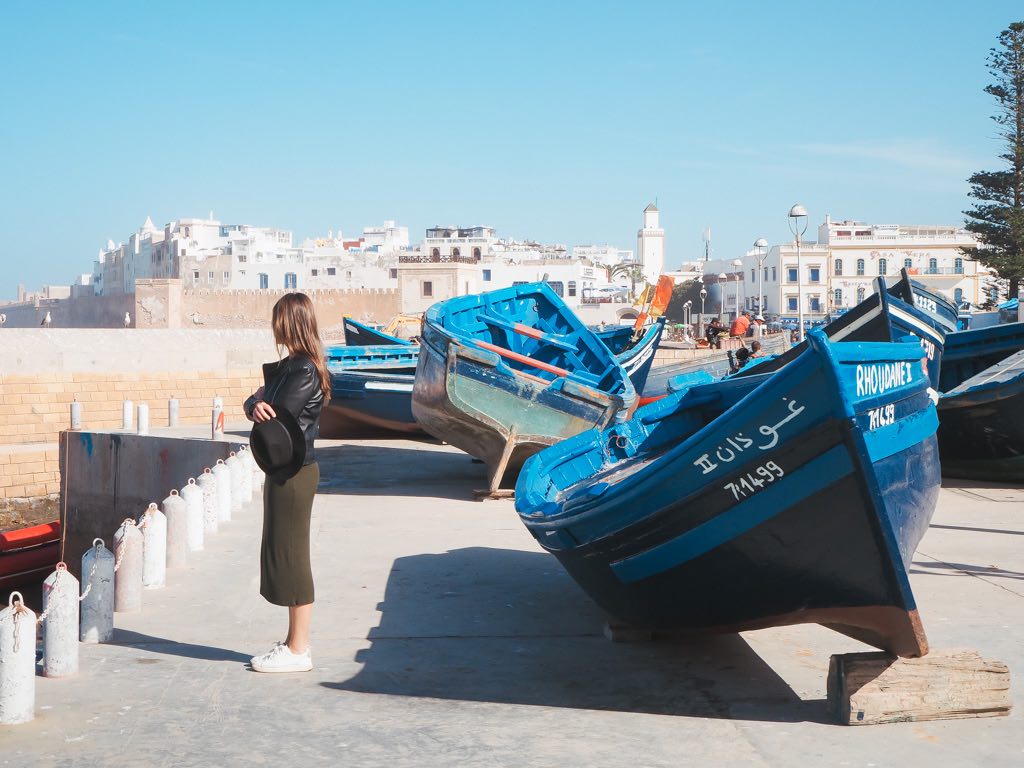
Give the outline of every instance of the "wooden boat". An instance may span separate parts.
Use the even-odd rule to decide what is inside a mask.
[[[332,384],[331,397],[321,413],[320,436],[329,439],[364,437],[420,436],[424,434],[413,418],[411,407],[411,395],[419,347],[415,345],[383,345],[349,347],[335,346],[327,349],[327,365]]]
[[[5,590],[22,585],[33,579],[40,580],[53,569],[60,558],[60,524],[58,520],[49,523],[0,532],[0,588]]]
[[[515,477],[524,461],[540,449],[592,427],[604,427],[627,417],[636,404],[636,394],[627,374],[609,350],[545,283],[535,283],[450,299],[432,306],[426,313],[412,397],[412,414],[427,433],[454,445],[486,463],[490,475],[488,492],[492,494]]]
[[[940,380],[942,395],[939,404],[940,427],[938,432],[943,474],[952,477],[1016,483],[1024,482],[1024,323],[1018,322],[959,332],[948,336]]]
[[[411,341],[399,338],[348,317],[343,319],[343,327],[346,346],[354,347],[359,346],[400,345],[412,345]]]
[[[534,456],[524,467],[516,488],[516,506],[522,520],[543,548],[553,553],[584,590],[617,621],[654,630],[735,630],[807,622],[820,623],[900,656],[925,654],[927,644],[907,575],[912,555],[933,514],[940,487],[935,408],[916,342],[834,344],[816,329],[796,361],[778,373],[701,384],[638,410],[631,421],[575,436]]]
[[[656,353],[664,333],[665,318],[661,317],[647,327],[639,337],[634,339],[634,329],[628,325],[596,332],[598,337],[606,345],[626,371],[637,393],[643,392],[654,362]]]
[[[716,378],[724,377],[730,373],[729,350],[709,350],[694,354],[694,358],[654,366],[650,372],[641,393],[644,400],[653,399],[670,391],[669,382],[679,376],[696,372],[705,372]],[[760,339],[762,346],[762,355],[766,358],[773,358],[791,348],[787,333],[764,334]],[[756,364],[756,360],[747,365]]]

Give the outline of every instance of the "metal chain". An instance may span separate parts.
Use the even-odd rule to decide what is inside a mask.
[[[67,570],[66,564],[62,561],[57,564],[55,571],[55,576],[53,586],[50,591],[53,596],[57,596],[61,594],[62,578],[62,573]],[[36,624],[41,625],[52,610],[52,602],[51,606],[36,617]]]
[[[90,593],[93,586],[93,579],[97,571],[99,559],[98,554],[99,549],[104,546],[103,540],[97,537],[94,541],[93,544],[95,550],[92,565],[88,579],[88,584],[79,598],[80,602],[85,600]]]
[[[20,615],[29,611],[22,601],[22,596],[20,592],[14,591],[9,597],[9,605],[13,610],[12,627],[13,625],[13,650],[16,654],[20,649],[20,642],[19,619]],[[17,595],[17,599],[15,599],[14,595]]]
[[[114,569],[115,573],[119,570],[124,556],[127,550],[127,546],[124,545],[124,539],[127,534],[127,527],[130,526],[138,527],[135,520],[131,518],[126,518],[122,523],[120,527],[125,529],[125,536],[122,536],[122,544],[115,563]]]

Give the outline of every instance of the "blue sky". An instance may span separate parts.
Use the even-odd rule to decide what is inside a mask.
[[[504,235],[566,244],[609,243],[633,249],[644,205],[657,198],[671,266],[702,253],[701,230],[712,227],[714,256],[734,257],[761,235],[774,242],[788,238],[786,212],[795,201],[805,204],[815,225],[828,213],[878,223],[962,223],[970,172],[995,167],[997,151],[985,59],[1002,28],[1024,18],[1020,1],[819,3],[386,2],[332,3],[8,3],[0,11],[7,34],[0,52],[0,145],[0,298],[13,298],[16,284],[64,283],[90,269],[97,250],[107,239],[124,240],[150,215],[159,227],[173,218],[214,213],[220,220],[290,228],[299,238],[340,228],[348,235],[389,218],[408,226],[415,241],[430,224],[488,224]]]

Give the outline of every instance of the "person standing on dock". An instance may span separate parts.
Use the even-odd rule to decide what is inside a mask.
[[[288,607],[288,634],[267,653],[251,658],[252,670],[259,672],[299,672],[313,669],[309,642],[314,588],[310,560],[310,521],[313,501],[319,481],[319,467],[315,460],[314,444],[325,395],[331,389],[312,301],[303,293],[291,293],[281,297],[272,310],[272,326],[276,344],[288,352],[284,359],[263,365],[264,385],[245,401],[244,412],[254,423],[251,439],[252,455],[267,475],[264,493],[264,518],[261,551],[261,595],[273,604]]]

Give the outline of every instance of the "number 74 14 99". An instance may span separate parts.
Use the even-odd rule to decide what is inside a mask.
[[[755,493],[784,476],[784,470],[774,461],[769,461],[754,470],[743,475],[734,482],[726,483],[723,487],[726,491],[731,491],[735,500],[739,500]]]

